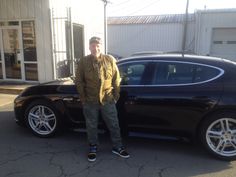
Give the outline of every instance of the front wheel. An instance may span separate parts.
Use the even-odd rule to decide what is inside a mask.
[[[59,117],[57,112],[53,106],[48,102],[43,100],[36,100],[33,102],[27,107],[25,117],[26,123],[32,132],[36,135],[40,137],[49,137],[54,135],[58,129],[59,127]]]
[[[203,123],[200,130],[200,138],[203,144],[208,151],[215,156],[225,160],[232,160],[236,159],[236,113],[234,112],[231,112],[227,113],[221,113],[215,114],[210,117],[205,121]]]

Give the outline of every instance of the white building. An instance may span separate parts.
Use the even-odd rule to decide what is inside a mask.
[[[144,51],[163,51],[165,52],[182,51],[182,47],[184,38],[184,30],[185,14],[180,14],[178,15],[169,15],[147,16],[112,17],[108,18],[108,52],[110,53],[119,55],[125,57],[137,52]],[[236,60],[236,9],[224,9],[220,10],[210,10],[196,11],[196,13],[188,15],[187,29],[185,45],[185,51],[192,53],[203,55],[209,55],[223,57]]]
[[[45,0],[0,0],[0,81],[41,82],[49,81],[61,77],[67,76],[74,73],[74,61],[84,55],[88,53],[88,41],[90,37],[96,35],[104,39],[104,1],[102,0]]]

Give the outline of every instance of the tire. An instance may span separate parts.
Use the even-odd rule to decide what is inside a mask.
[[[200,139],[202,143],[207,150],[209,152],[216,157],[221,159],[224,160],[232,160],[236,159],[236,112],[228,111],[227,113],[225,112],[218,113],[211,116],[204,121],[201,127],[200,132]]]
[[[54,136],[59,129],[60,125],[60,120],[58,112],[53,106],[52,104],[45,100],[43,100],[39,99],[41,100],[36,100],[27,106],[25,113],[25,118],[26,124],[33,134],[39,137],[44,137],[42,138],[50,137]]]

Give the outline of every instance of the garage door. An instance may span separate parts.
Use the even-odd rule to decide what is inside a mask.
[[[236,61],[236,28],[214,28],[213,31],[212,36],[211,51],[211,55],[214,56],[227,58]]]

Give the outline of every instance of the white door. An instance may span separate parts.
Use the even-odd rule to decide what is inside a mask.
[[[214,56],[226,58],[236,61],[236,28],[214,28],[212,32],[212,36],[211,51],[211,55]]]

